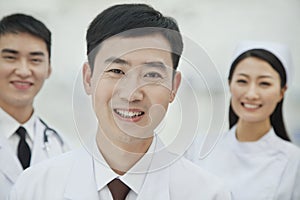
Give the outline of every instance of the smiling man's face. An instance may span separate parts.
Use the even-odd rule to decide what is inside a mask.
[[[84,67],[83,73],[84,79],[84,83],[87,94],[92,95],[93,101],[93,105],[99,124],[102,133],[114,141],[123,142],[127,143],[131,141],[152,139],[154,130],[165,116],[169,103],[173,101],[181,80],[181,76],[178,71],[173,78],[173,67],[170,44],[161,34],[154,34],[152,35],[133,37],[114,37],[107,40],[101,44],[101,47],[95,58],[94,69],[92,74],[88,63]]]
[[[7,111],[14,109],[21,109],[32,106],[34,98],[41,88],[45,80],[49,77],[51,70],[49,62],[49,54],[47,50],[46,43],[41,39],[27,33],[8,33],[0,36],[0,107]]]

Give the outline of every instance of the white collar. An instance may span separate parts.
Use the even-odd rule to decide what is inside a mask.
[[[109,168],[105,162],[97,162],[103,170],[100,177],[96,179],[96,174],[94,170],[94,161],[91,148],[94,141],[85,141],[85,145],[79,151],[74,153],[78,159],[76,161],[70,172],[70,174],[65,190],[64,197],[68,199],[80,200],[83,199],[91,199],[95,200],[100,198],[98,196],[99,184],[100,179],[103,183],[107,183],[114,178],[118,176]],[[162,143],[159,138],[156,138],[157,141],[153,148],[154,152],[153,161],[151,164],[149,172],[145,173],[141,173],[136,176],[140,177],[144,177],[145,181],[141,183],[142,187],[139,191],[137,200],[145,197],[150,196],[154,199],[170,199],[169,185],[170,183],[169,170],[170,161],[174,162],[178,156],[168,153],[168,152]],[[155,187],[149,187],[149,183],[155,183]],[[138,178],[131,176],[133,180],[137,182]],[[133,193],[135,189],[136,191],[135,186],[131,185]],[[126,177],[126,183],[130,183],[128,182]],[[148,153],[152,148],[148,150],[147,155]],[[154,139],[152,143],[154,145]],[[98,147],[95,144],[94,147]],[[96,170],[100,172],[102,170]],[[132,183],[137,185],[137,183]],[[154,176],[150,174],[154,174]],[[107,185],[105,184],[103,187]]]
[[[0,125],[1,123],[0,129],[0,133],[2,133],[6,139],[10,138],[15,132],[19,127],[19,126],[23,126],[26,130],[30,139],[33,140],[35,133],[35,128],[36,120],[38,120],[37,116],[34,114],[32,114],[32,115],[28,121],[23,124],[21,124],[17,121],[11,116],[7,113],[1,108],[0,109]]]
[[[96,142],[94,139],[93,146],[93,152],[94,157],[93,162],[94,172],[96,183],[97,189],[98,191],[105,187],[108,183],[112,181],[113,179],[118,178],[128,186],[138,195],[142,187],[149,168],[152,160],[152,157],[154,150],[155,152],[157,140],[156,137],[153,137],[153,140],[147,152],[129,171],[125,174],[121,176],[115,173],[109,166],[98,149],[97,146]]]
[[[232,127],[229,132],[226,136],[228,136],[226,138],[233,142],[231,146],[234,148],[238,148],[238,150],[236,149],[237,152],[250,153],[264,153],[270,150],[271,150],[270,146],[274,145],[275,141],[276,143],[278,139],[275,133],[273,128],[272,128],[263,136],[258,140],[257,141],[245,142],[241,142],[237,140],[236,135],[236,125]]]

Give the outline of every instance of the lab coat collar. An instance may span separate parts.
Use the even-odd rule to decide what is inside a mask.
[[[180,158],[178,155],[172,154],[170,153],[160,139],[157,136],[157,140],[154,152],[151,159],[151,163],[149,167],[143,184],[139,194],[137,200],[145,199],[145,197],[151,197],[151,199],[171,199],[170,194],[170,166]]]
[[[23,124],[21,124],[17,121],[11,116],[7,113],[1,108],[0,109],[0,125],[1,123],[0,129],[0,133],[2,133],[6,139],[7,139],[12,136],[19,127],[19,126],[23,126],[26,130],[31,141],[33,141],[34,135],[34,131],[36,120],[38,119],[35,114],[32,114],[32,115],[28,121]]]
[[[77,156],[76,157],[78,158],[74,164],[73,168],[71,170],[69,175],[69,179],[66,185],[66,187],[64,195],[65,198],[73,200],[80,200],[85,199],[94,200],[98,200],[98,195],[95,182],[93,170],[93,160],[91,155],[88,151],[88,150],[83,148],[79,150],[77,151],[79,152],[75,152]]]
[[[96,140],[95,139],[92,143],[93,159],[93,170],[93,177],[95,177],[97,191],[99,191],[105,187],[106,187],[107,184],[115,178],[119,177],[118,176],[109,166],[98,149],[96,142]]]
[[[127,184],[136,194],[139,194],[144,182],[146,175],[147,177],[147,172],[149,169],[153,158],[153,154],[156,150],[157,140],[156,136],[155,138],[154,136],[151,144],[148,150],[144,156],[125,174],[121,177],[120,178],[123,182]]]
[[[19,123],[2,109],[1,107],[0,109],[0,160],[6,162],[1,162],[0,167],[0,172],[1,172],[13,183],[15,182],[20,174],[23,170],[23,169],[17,157],[13,151],[8,141],[8,137],[12,136],[19,126]]]
[[[0,109],[0,125],[1,123],[0,130],[0,134],[6,139],[7,139],[12,136],[17,129],[18,129],[19,125],[19,123],[12,117],[1,108]]]

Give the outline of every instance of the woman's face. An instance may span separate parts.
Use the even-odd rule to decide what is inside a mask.
[[[231,104],[234,111],[236,113],[240,120],[251,123],[263,122],[270,123],[269,117],[273,112],[277,105],[279,101],[280,102],[284,95],[286,88],[281,88],[280,84],[281,82],[280,77],[277,71],[275,71],[269,63],[261,59],[254,57],[249,57],[240,61],[237,65],[233,73],[232,78],[230,82],[230,91],[232,96],[231,100]]]

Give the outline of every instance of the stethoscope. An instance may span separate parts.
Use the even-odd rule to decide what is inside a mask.
[[[43,120],[39,118],[40,122],[45,126],[43,134],[43,142],[44,144],[43,149],[46,149],[44,150],[49,151],[50,147],[48,136],[49,136],[49,131],[56,136],[56,137],[60,143],[62,147],[64,145],[64,141],[63,140],[56,131],[48,126]]]

